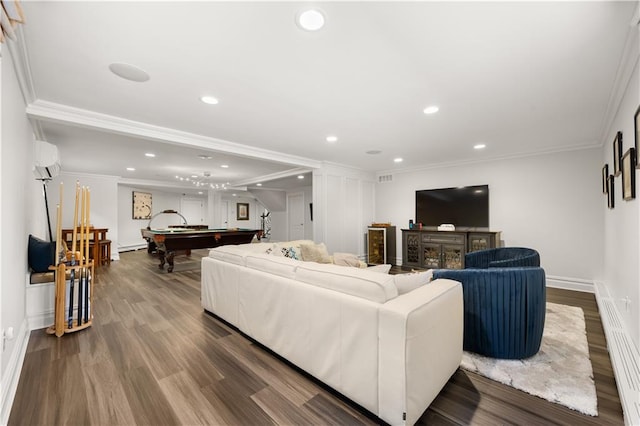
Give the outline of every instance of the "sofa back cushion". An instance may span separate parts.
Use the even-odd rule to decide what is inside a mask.
[[[214,248],[209,251],[209,257],[222,261],[223,261],[238,265],[245,266],[245,258],[248,252],[234,245],[227,245]]]
[[[286,257],[281,257],[264,254],[248,254],[246,257],[246,267],[282,277],[294,279],[297,266],[302,262]]]
[[[322,264],[303,262],[298,264],[295,273],[295,279],[305,283],[325,288],[359,297],[378,303],[383,303],[394,298],[399,294],[393,281],[393,277],[387,274],[382,274],[364,270],[366,269],[350,268],[329,264]]]

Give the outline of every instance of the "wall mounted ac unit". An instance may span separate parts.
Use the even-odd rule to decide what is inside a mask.
[[[37,179],[41,180],[44,179],[48,180],[57,176],[60,172],[61,167],[58,150],[56,146],[47,142],[36,140],[35,143],[35,159],[33,172]]]

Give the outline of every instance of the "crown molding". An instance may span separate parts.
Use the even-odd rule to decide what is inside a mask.
[[[23,27],[20,25],[15,28],[16,40],[7,39],[7,49],[11,56],[16,76],[21,90],[25,105],[28,105],[37,99],[33,82],[27,48],[24,38]]]
[[[600,139],[600,146],[602,146],[613,137],[614,129],[611,129],[623,98],[626,94],[627,88],[634,74],[633,72],[637,65],[640,58],[639,40],[640,36],[640,4],[639,2],[630,21],[627,36],[616,74],[603,120],[601,128]]]
[[[293,155],[240,144],[232,142],[141,122],[51,102],[38,99],[27,105],[26,112],[29,117],[35,120],[41,120],[66,124],[89,129],[96,129],[117,134],[157,141],[159,142],[198,148],[283,164],[289,164],[301,167],[315,168],[321,166],[319,161]]]
[[[601,149],[601,143],[593,143],[557,149],[551,149],[519,154],[496,156],[480,159],[476,159],[463,161],[436,163],[417,167],[397,169],[387,169],[376,172],[376,179],[382,175],[410,173],[437,169],[488,163],[499,161],[542,156],[558,153],[597,149]]]
[[[256,183],[262,182],[266,182],[274,180],[288,177],[301,174],[310,172],[311,170],[307,168],[295,168],[288,170],[274,173],[262,176],[241,181],[235,182],[234,185],[241,186],[252,185]]]

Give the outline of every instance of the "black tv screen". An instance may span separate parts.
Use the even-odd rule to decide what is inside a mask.
[[[416,223],[421,223],[425,226],[438,226],[442,224],[452,224],[458,227],[489,228],[489,185],[478,185],[465,187],[422,190],[416,191]]]

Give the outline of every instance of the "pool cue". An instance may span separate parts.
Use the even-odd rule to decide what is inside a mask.
[[[76,254],[76,243],[77,235],[78,215],[79,191],[80,189],[78,180],[76,186],[75,200],[73,221],[72,240],[71,266],[70,277],[70,293],[69,297],[68,320],[68,328],[72,328],[73,324],[73,317],[75,276]]]
[[[90,260],[89,251],[90,253],[89,235],[90,223],[89,218],[90,214],[89,197],[89,190],[87,186],[84,193],[85,197],[85,212],[84,216],[85,230],[85,243],[84,250],[85,248],[84,259],[85,259],[83,271],[84,281],[84,294],[83,305],[84,309],[79,312],[79,316],[84,316],[84,323],[88,322],[88,318],[87,311],[88,313],[89,281],[89,268]]]
[[[58,338],[64,334],[64,319],[66,292],[66,270],[65,262],[60,262],[61,257],[59,251],[56,255],[58,260],[57,262],[56,277],[55,303],[54,314],[54,328],[55,334]],[[63,184],[61,181],[59,191],[59,203],[57,207],[56,230],[56,236],[57,244],[61,245],[62,231],[62,217],[63,195],[64,191]]]
[[[86,268],[85,275],[86,273],[85,286],[86,286],[85,290],[84,313],[84,318],[85,322],[89,322],[90,318],[89,303],[90,305],[90,298],[92,294],[90,296],[91,287],[90,283],[92,278],[91,274],[92,268]],[[90,190],[88,186],[86,189],[86,219],[87,227],[90,227]],[[85,248],[86,252],[86,258],[89,259],[89,235],[87,231],[87,244]],[[98,244],[98,241],[94,241],[94,244]],[[95,258],[94,260],[94,266],[95,264]]]
[[[80,233],[79,254],[78,258],[80,267],[79,271],[78,294],[77,319],[77,326],[82,325],[83,302],[84,268],[83,266],[85,262],[83,257],[84,253],[85,233],[85,187],[82,188],[80,223]]]

